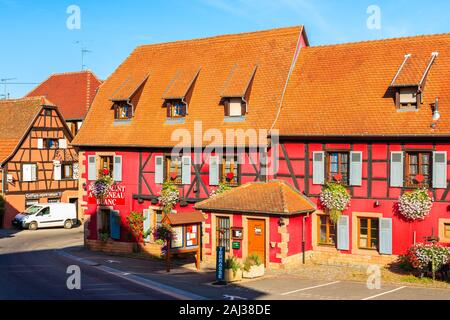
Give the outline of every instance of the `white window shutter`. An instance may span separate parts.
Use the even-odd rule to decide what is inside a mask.
[[[390,178],[390,186],[393,187],[403,187],[404,185],[404,153],[402,152],[391,152]]]
[[[122,161],[122,156],[114,156],[114,164],[113,177],[114,181],[120,182],[123,180],[122,177],[122,170],[123,166]]]
[[[155,157],[155,183],[159,184],[163,184],[164,182],[164,157],[162,156],[159,156]]]
[[[220,168],[219,167],[219,163],[220,161],[218,156],[212,156],[210,157],[209,172],[209,183],[211,186],[215,186],[219,185],[219,172]]]
[[[353,186],[362,186],[362,171],[363,157],[363,153],[361,152],[351,152],[350,155],[350,185]]]
[[[37,166],[36,164],[32,164],[31,167],[31,181],[37,181]]]
[[[59,139],[59,149],[67,149],[67,140],[65,139]]]
[[[379,253],[382,254],[388,255],[392,255],[392,219],[390,218],[380,218],[379,223]]]
[[[317,185],[321,185],[325,184],[325,152],[313,152],[313,184]]]
[[[30,182],[32,177],[31,169],[31,165],[27,164],[24,164],[22,168],[22,181],[26,182]]]
[[[337,226],[337,249],[346,251],[350,250],[350,239],[349,216],[344,216],[343,214],[338,221]]]
[[[62,168],[61,164],[54,164],[54,180],[56,181],[60,181],[61,179],[62,172]]]
[[[93,181],[97,179],[97,171],[96,156],[88,156],[88,180]]]
[[[182,184],[185,185],[190,185],[191,183],[191,157],[189,156],[183,156],[182,159]]]
[[[77,163],[73,163],[72,167],[73,171],[73,178],[74,180],[78,180],[79,178],[79,164]]]
[[[436,188],[443,189],[447,188],[447,152],[434,152],[433,155],[433,188]]]
[[[143,227],[143,231],[146,236],[144,240],[146,242],[150,242],[151,225],[150,216],[150,210],[148,209],[144,209],[143,212],[144,218]]]
[[[43,149],[44,147],[44,140],[42,138],[38,138],[40,139],[37,139],[37,148],[39,149]]]

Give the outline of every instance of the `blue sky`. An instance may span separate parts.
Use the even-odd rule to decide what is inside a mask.
[[[444,0],[427,1],[409,0],[233,0],[121,0],[57,0],[0,0],[0,78],[17,78],[13,82],[35,83],[44,80],[49,74],[57,72],[76,71],[81,69],[81,44],[76,41],[81,41],[91,52],[86,55],[86,65],[102,79],[106,79],[137,45],[202,37],[221,34],[251,31],[302,24],[306,26],[311,45],[318,45],[422,34],[450,32],[447,14],[450,10],[450,1]],[[69,30],[65,24],[70,15],[66,12],[69,5],[77,5],[81,11],[81,29]],[[381,28],[375,30],[367,28],[368,8],[373,4],[381,9]],[[11,97],[20,97],[32,89],[35,85],[8,85],[7,90]],[[4,87],[0,84],[0,94],[4,94]]]

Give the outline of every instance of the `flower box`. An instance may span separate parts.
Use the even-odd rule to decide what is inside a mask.
[[[232,270],[234,269],[226,269],[225,272],[225,280],[228,284],[229,283],[240,281],[242,280],[242,270],[237,270],[236,273]]]
[[[243,271],[243,278],[250,279],[256,278],[264,276],[265,272],[265,266],[262,264],[258,266],[251,266],[249,271]]]

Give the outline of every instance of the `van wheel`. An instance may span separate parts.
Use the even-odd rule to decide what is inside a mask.
[[[32,231],[34,231],[38,229],[38,226],[36,222],[32,222],[29,224],[29,228],[28,229]]]
[[[67,229],[71,229],[73,225],[72,221],[70,220],[66,220],[64,224],[64,228]]]

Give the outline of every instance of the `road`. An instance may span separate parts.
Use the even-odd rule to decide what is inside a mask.
[[[114,275],[105,272],[93,267],[83,264],[78,264],[81,270],[81,290],[69,290],[66,284],[68,277],[72,274],[67,274],[67,268],[72,265],[76,265],[76,262],[57,253],[55,249],[82,245],[83,239],[82,228],[69,230],[57,229],[30,231],[23,231],[13,234],[0,230],[0,300],[94,300],[165,300],[173,298]]]

